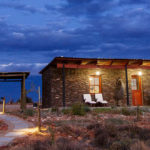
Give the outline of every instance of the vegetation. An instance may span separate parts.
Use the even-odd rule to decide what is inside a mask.
[[[150,121],[149,118],[150,114],[148,108],[141,108],[137,107],[133,108],[128,107],[120,108],[101,108],[89,109],[89,107],[79,103],[75,103],[72,107],[68,108],[62,110],[57,108],[47,109],[41,110],[42,122],[42,126],[47,128],[45,128],[40,135],[32,135],[27,138],[23,140],[23,142],[18,141],[15,147],[15,142],[7,149],[12,150],[20,150],[18,149],[26,150],[30,149],[31,150],[40,150],[38,149],[47,150],[107,150],[146,150],[150,149],[150,130],[145,127],[146,124],[148,128]],[[23,116],[33,116],[28,118],[33,120],[35,113],[33,109],[28,109],[27,112],[19,113]],[[139,120],[135,121],[137,117],[137,112],[141,118]],[[142,117],[143,111],[146,115]],[[35,120],[36,124],[37,122],[36,118]],[[59,112],[59,115],[56,114]]]
[[[104,113],[117,114],[121,113],[119,109],[107,108],[96,108],[92,110],[94,111],[92,112],[99,113]]]
[[[76,115],[83,116],[88,112],[90,111],[89,107],[84,105],[80,103],[76,103],[72,105],[71,109],[72,115]]]
[[[115,89],[114,94],[114,98],[116,101],[116,105],[119,106],[119,101],[124,98],[124,93],[123,84],[120,78],[119,77],[116,81]]]
[[[91,111],[89,107],[86,105],[80,103],[77,103],[73,104],[71,108],[64,109],[62,110],[63,114],[70,114],[74,115],[83,116],[87,113]]]

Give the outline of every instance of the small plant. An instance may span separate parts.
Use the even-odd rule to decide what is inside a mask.
[[[114,94],[114,98],[116,102],[116,106],[119,106],[119,101],[124,98],[124,90],[122,81],[119,77],[116,81],[115,89]]]
[[[48,129],[49,134],[50,132],[51,139],[50,140],[53,145],[55,142],[55,134],[54,130],[50,127]]]
[[[133,110],[126,108],[122,108],[121,110],[122,114],[126,116],[135,115],[137,114],[137,111],[133,109]],[[140,109],[138,113],[141,114],[142,112],[141,113]]]
[[[97,113],[105,113],[116,114],[120,114],[120,110],[116,108],[96,108],[92,110],[94,111],[92,112]]]
[[[111,124],[116,125],[124,125],[129,124],[129,122],[125,120],[114,118],[110,118],[105,120],[106,124],[111,125]]]
[[[24,111],[24,115],[27,116],[34,116],[35,112],[33,109],[27,109]]]
[[[62,113],[68,115],[66,114],[71,114],[71,109],[62,109]]]
[[[89,107],[87,105],[83,105],[83,108],[86,113],[91,111]]]
[[[59,108],[57,107],[52,107],[51,112],[58,112],[59,110]]]
[[[74,105],[73,103],[71,110],[72,110],[72,114],[75,115],[84,116],[86,113],[84,105],[79,103],[75,103]]]

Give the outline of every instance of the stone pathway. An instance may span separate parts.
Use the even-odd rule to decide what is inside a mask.
[[[5,146],[14,140],[15,138],[22,137],[26,136],[29,131],[30,133],[30,130],[34,130],[33,126],[34,128],[33,124],[30,123],[18,117],[13,116],[4,114],[0,114],[0,120],[3,120],[7,125],[8,123],[8,129],[6,133],[4,134],[0,134],[0,147],[3,146]]]

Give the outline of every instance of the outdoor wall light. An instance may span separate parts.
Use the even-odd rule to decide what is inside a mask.
[[[90,77],[89,80],[92,81],[94,79]]]
[[[100,75],[100,72],[98,71],[97,70],[96,75]]]
[[[139,74],[140,77],[142,74],[142,72],[137,73]]]

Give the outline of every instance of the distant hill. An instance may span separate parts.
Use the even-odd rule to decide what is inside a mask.
[[[20,82],[0,82],[0,98],[4,96],[6,97],[6,102],[10,101],[12,98],[15,102],[16,101],[20,98],[21,84]],[[32,76],[30,75],[26,81],[26,88],[27,90],[31,88],[31,85],[35,85],[36,89],[37,89],[39,85],[41,88],[41,96],[42,94],[42,81],[41,76]],[[36,92],[32,92],[27,95],[32,98],[35,103],[38,99],[38,94]]]

